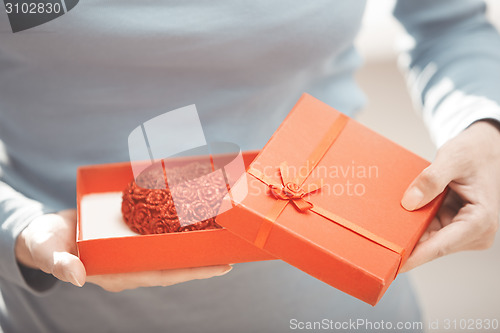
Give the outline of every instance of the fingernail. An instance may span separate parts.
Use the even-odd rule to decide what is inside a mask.
[[[70,282],[76,286],[81,287],[83,286],[83,284],[79,282],[76,276],[72,271],[70,274]]]
[[[401,202],[402,206],[407,210],[411,211],[416,209],[422,201],[424,197],[424,194],[416,187],[412,187],[414,188],[409,189],[404,195]]]
[[[231,266],[230,266],[224,270],[220,273],[215,276],[221,276],[226,274],[234,268]]]

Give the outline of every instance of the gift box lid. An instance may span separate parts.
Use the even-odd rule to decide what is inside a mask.
[[[247,172],[230,191],[237,197],[237,191],[249,191],[243,201],[237,202],[229,196],[225,198],[224,205],[234,206],[217,217],[217,223],[258,247],[315,277],[372,305],[376,304],[397,274],[400,267],[406,260],[441,204],[444,194],[417,211],[410,212],[401,207],[400,200],[411,181],[430,163],[369,129],[308,94],[304,94],[250,166]]]

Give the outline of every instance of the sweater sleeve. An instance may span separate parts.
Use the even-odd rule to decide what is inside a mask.
[[[405,71],[412,98],[418,109],[422,110],[424,120],[436,145],[440,146],[477,120],[486,119],[500,120],[500,35],[487,19],[485,2],[477,0],[398,0],[394,10],[394,16],[402,23],[408,34],[407,46],[399,60],[400,65]]]
[[[24,196],[20,193],[4,182],[0,181],[0,278],[7,280],[33,293],[39,294],[49,290],[56,282],[56,278],[39,270],[28,268],[17,262],[14,250],[16,240],[18,236],[27,225],[35,218],[49,212],[49,209],[38,202]]]

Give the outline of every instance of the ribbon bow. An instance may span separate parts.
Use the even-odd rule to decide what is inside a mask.
[[[297,179],[291,179],[289,169],[287,163],[283,162],[279,166],[281,180],[281,184],[272,182],[268,185],[270,192],[276,199],[285,200],[289,200],[301,212],[305,212],[313,208],[313,204],[305,199],[303,198],[308,194],[317,191],[322,187],[322,182],[319,183],[315,182],[309,184],[306,190],[300,185]]]

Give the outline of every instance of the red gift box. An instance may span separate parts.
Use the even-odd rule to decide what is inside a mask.
[[[255,247],[231,233],[226,229],[215,229],[162,234],[141,235],[131,232],[121,219],[121,193],[134,178],[130,162],[112,164],[87,166],[80,167],[77,172],[77,212],[78,216],[77,233],[77,241],[79,256],[85,266],[88,275],[117,273],[215,265],[275,259],[273,256]],[[108,206],[105,202],[97,206],[99,210],[107,210],[107,214],[103,211],[91,212],[82,207],[82,202],[91,195],[103,194],[102,200],[108,200],[106,196],[110,194],[115,196]],[[88,226],[82,225],[86,215],[97,218],[91,222],[104,230],[97,230],[97,236],[85,236],[83,230]],[[105,226],[110,224],[112,218],[115,223],[123,225],[122,236],[106,235]],[[252,161],[258,152],[243,152],[243,158],[246,166]]]
[[[248,189],[248,195],[241,201],[236,203],[227,196],[223,205],[236,205],[217,217],[217,222],[251,244],[321,280],[372,305],[377,303],[395,277],[437,211],[444,197],[443,193],[432,202],[415,212],[408,212],[399,204],[404,192],[413,179],[430,163],[376,133],[309,95],[304,94],[284,121],[249,167],[247,173],[231,190],[232,194]]]

